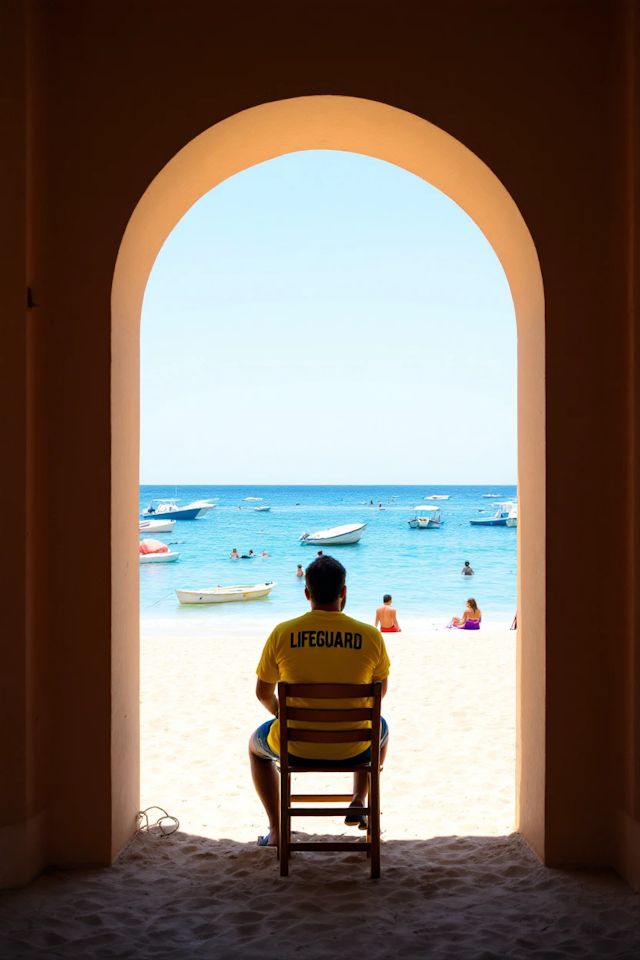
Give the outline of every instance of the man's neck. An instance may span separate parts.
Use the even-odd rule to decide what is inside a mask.
[[[326,604],[316,603],[311,600],[311,610],[314,611],[319,610],[329,612],[341,612],[340,602],[332,604]]]

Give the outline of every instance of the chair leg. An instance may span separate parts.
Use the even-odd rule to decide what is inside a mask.
[[[367,830],[366,839],[367,843],[371,844],[371,822],[372,824],[371,816],[367,816]],[[367,775],[367,794],[368,800],[370,803],[371,793],[371,774],[370,771]],[[370,859],[371,857],[371,847],[367,851],[367,858]]]
[[[370,807],[369,825],[371,848],[371,879],[378,879],[380,875],[381,838],[380,823],[380,786],[379,771],[370,777],[369,809]]]
[[[280,856],[280,877],[288,876],[289,845],[290,839],[290,818],[289,814],[290,800],[290,777],[285,765],[281,769],[280,812],[279,846]]]

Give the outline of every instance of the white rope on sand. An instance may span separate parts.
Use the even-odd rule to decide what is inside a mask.
[[[138,812],[136,816],[139,832],[144,831],[157,838],[162,839],[176,832],[180,826],[178,818],[168,814],[166,810],[154,805]],[[162,815],[154,822],[150,823],[149,814],[152,810],[160,811]],[[163,821],[169,821],[168,824]]]

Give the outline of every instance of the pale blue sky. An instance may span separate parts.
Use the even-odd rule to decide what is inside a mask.
[[[458,206],[426,182],[385,162],[349,153],[314,151],[288,155],[251,168],[222,183],[193,206],[169,236],[154,265],[145,294],[141,338],[141,483],[297,483],[500,484],[516,482],[516,329],[512,299],[502,267],[484,235]]]

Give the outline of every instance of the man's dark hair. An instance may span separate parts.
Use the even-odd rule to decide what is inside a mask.
[[[383,597],[383,602],[386,603],[391,601],[392,600],[392,596],[389,594],[385,594]]]
[[[335,603],[339,598],[346,579],[346,570],[340,562],[330,556],[322,555],[313,561],[306,569],[306,585],[313,602],[327,604]]]

